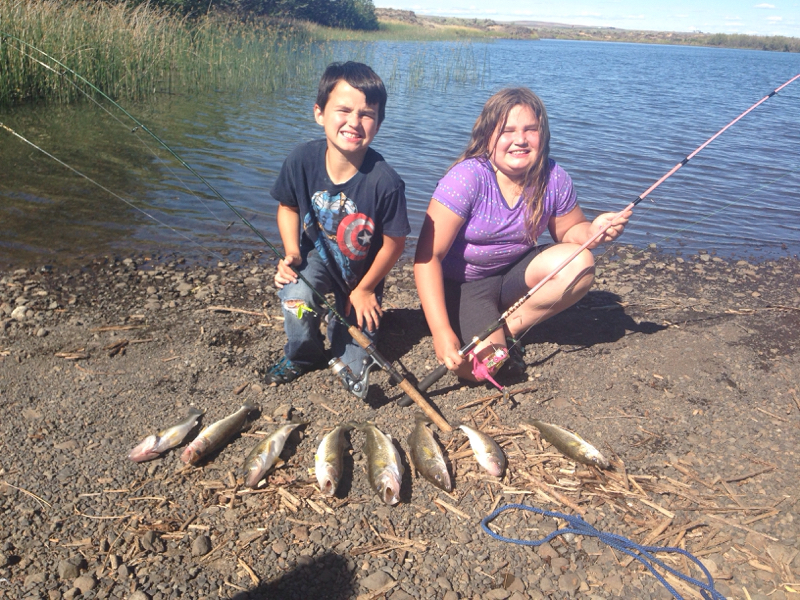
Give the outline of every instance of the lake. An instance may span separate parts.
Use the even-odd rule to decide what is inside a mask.
[[[569,41],[506,41],[473,44],[394,42],[335,46],[334,57],[368,60],[389,85],[388,115],[373,145],[406,181],[412,236],[416,236],[435,184],[464,147],[485,99],[504,86],[529,86],[547,105],[552,137],[551,155],[570,173],[587,216],[621,209],[745,109],[800,72],[800,55],[725,49]],[[68,107],[28,106],[0,114],[0,121],[101,185],[103,190],[7,133],[0,130],[0,263],[15,265],[66,263],[104,254],[181,255],[190,259],[216,258],[264,248],[264,244],[152,139],[88,103]],[[757,259],[799,255],[800,246],[800,82],[795,82],[745,117],[671,177],[638,206],[621,242],[643,248],[651,244],[669,252],[715,251],[719,256]],[[286,155],[297,143],[323,136],[313,119],[314,87],[295,84],[289,92],[267,98],[220,93],[197,97],[163,97],[144,106],[126,107],[227,198],[270,240],[280,242],[274,225],[275,205],[268,193]]]

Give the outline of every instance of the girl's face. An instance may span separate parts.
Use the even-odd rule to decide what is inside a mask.
[[[490,160],[499,171],[514,182],[520,182],[537,158],[539,150],[539,119],[530,107],[522,105],[516,105],[509,113],[507,121],[504,127],[498,127],[494,134],[493,143],[494,148],[490,155]]]

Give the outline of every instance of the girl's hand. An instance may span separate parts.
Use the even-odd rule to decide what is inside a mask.
[[[440,333],[433,336],[434,347],[438,362],[446,366],[448,370],[455,371],[464,362],[464,358],[457,352],[460,348],[460,341],[451,328],[449,331]]]
[[[274,278],[274,282],[277,288],[282,288],[287,284],[297,282],[297,275],[291,267],[293,265],[299,265],[301,262],[301,257],[298,255],[287,255],[284,259],[280,260],[277,266],[277,270]]]
[[[374,332],[378,328],[380,320],[383,314],[381,307],[377,300],[374,291],[364,290],[357,288],[350,293],[348,305],[345,308],[345,315],[349,315],[351,306],[355,310],[358,326],[362,329],[367,328],[370,332]]]
[[[593,222],[590,229],[592,237],[600,231],[604,231],[603,235],[599,236],[589,247],[594,248],[600,244],[612,241],[621,235],[632,213],[630,209],[621,214],[617,213],[605,213],[598,216]]]

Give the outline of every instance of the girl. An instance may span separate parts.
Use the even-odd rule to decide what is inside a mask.
[[[506,324],[477,346],[468,361],[457,353],[460,347],[498,319],[499,315],[599,231],[605,231],[589,248],[619,237],[631,213],[606,213],[589,222],[579,207],[569,175],[548,156],[550,138],[546,110],[540,99],[527,88],[502,89],[488,100],[474,126],[468,147],[438,184],[426,213],[415,257],[415,277],[420,300],[432,334],[437,359],[462,378],[478,381],[494,374],[506,356],[506,336],[521,336],[531,326],[573,305],[590,290],[594,276],[594,261],[591,251],[584,250],[507,319]],[[536,245],[536,241],[547,227],[556,244]]]

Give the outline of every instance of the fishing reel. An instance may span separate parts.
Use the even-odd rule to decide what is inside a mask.
[[[346,389],[362,400],[366,398],[369,386],[369,378],[370,370],[375,366],[380,367],[380,364],[371,356],[363,358],[363,365],[360,378],[357,378],[350,367],[339,358],[331,359],[328,364],[334,374],[338,376]]]

